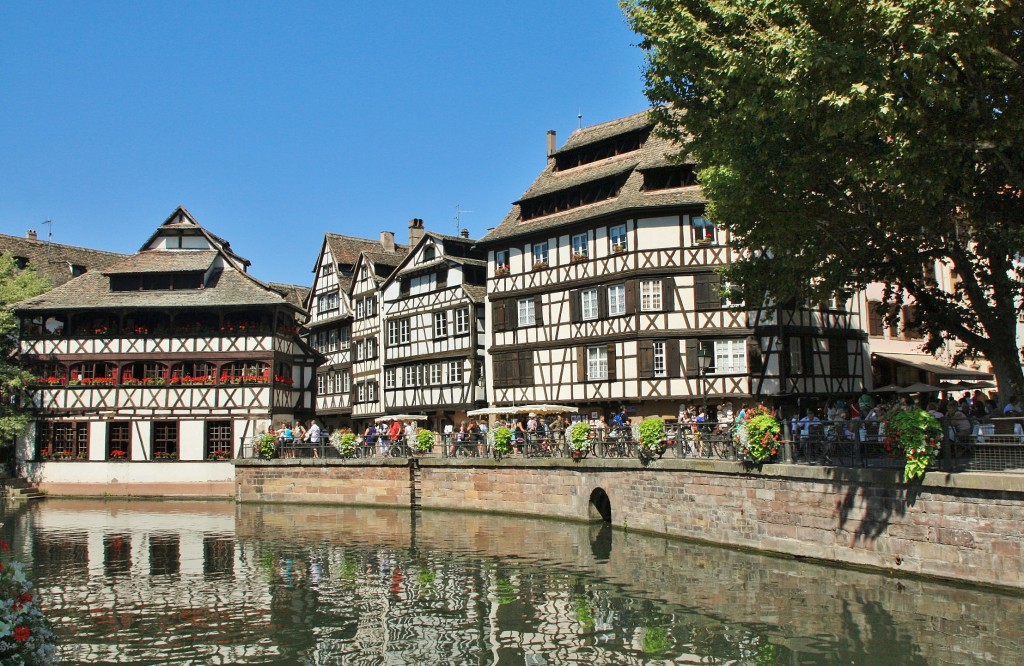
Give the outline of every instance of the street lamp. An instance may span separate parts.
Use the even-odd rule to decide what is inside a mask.
[[[702,343],[698,342],[697,355],[697,361],[699,376],[702,401],[706,421],[708,417],[708,406],[706,386],[706,371],[711,366],[713,358],[711,350],[704,346]]]

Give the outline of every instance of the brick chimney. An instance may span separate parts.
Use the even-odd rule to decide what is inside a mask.
[[[380,237],[380,242],[384,252],[391,253],[395,253],[395,237],[394,232],[386,231],[382,231]]]
[[[463,238],[467,239],[470,237],[469,233],[469,229],[463,228],[460,232],[460,236]]]
[[[422,238],[424,234],[424,221],[419,218],[412,218],[409,223],[409,244],[410,248],[414,247]]]
[[[553,156],[556,151],[556,130],[547,130],[547,157],[549,158]]]
[[[26,234],[26,238],[30,240],[37,240],[37,234],[36,230],[32,229],[29,229]]]

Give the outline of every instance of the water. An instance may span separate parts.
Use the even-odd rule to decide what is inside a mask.
[[[281,505],[235,505],[225,502],[48,500],[4,514],[3,537],[12,542],[12,555],[31,564],[38,593],[61,638],[60,653],[65,664],[611,664],[1007,664],[1024,662],[1024,596],[906,579],[732,551],[591,525],[480,514]]]

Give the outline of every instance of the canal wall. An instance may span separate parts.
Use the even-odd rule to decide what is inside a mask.
[[[831,468],[789,465],[766,465],[759,469],[730,461],[662,460],[645,467],[633,460],[518,460],[453,462],[439,459],[397,460],[383,464],[342,461],[239,461],[236,465],[236,500],[240,502],[284,502],[378,506],[408,506],[414,502],[427,509],[459,509],[583,520],[607,519],[613,526],[747,549],[969,582],[1024,589],[1024,475],[977,473],[929,473],[923,480],[908,485],[900,482],[900,470]]]

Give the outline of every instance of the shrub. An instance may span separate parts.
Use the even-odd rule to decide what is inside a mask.
[[[923,476],[928,466],[932,464],[936,457],[942,436],[942,426],[936,418],[924,410],[896,411],[885,421],[886,447],[891,453],[901,452],[906,457],[904,479],[909,480]]]
[[[589,438],[591,428],[589,424],[582,421],[578,421],[570,426],[568,430],[569,438],[569,446],[572,451],[584,451],[588,450],[590,445]]]
[[[259,437],[257,444],[257,454],[259,458],[266,459],[271,459],[274,455],[276,447],[276,439],[274,435],[269,433],[265,433]]]
[[[435,434],[432,430],[424,429],[416,433],[415,444],[416,450],[421,453],[427,453],[431,451],[433,447],[435,439]]]
[[[332,444],[338,451],[340,456],[345,458],[352,457],[355,453],[356,434],[349,430],[344,431],[338,430],[332,433],[330,440]]]
[[[44,666],[54,663],[54,635],[49,624],[38,606],[32,593],[32,585],[25,575],[22,562],[0,562],[0,663],[24,666]],[[10,550],[7,542],[0,542],[0,550],[6,553]]]
[[[781,430],[779,424],[770,411],[762,407],[748,410],[745,423],[738,425],[741,432],[737,434],[737,440],[752,460],[759,463],[769,459],[777,453]]]
[[[648,454],[659,455],[663,453],[666,446],[666,440],[664,420],[658,417],[648,417],[642,421],[639,427],[639,447],[641,452]]]
[[[494,440],[494,450],[501,455],[508,455],[512,452],[511,442],[513,434],[512,430],[506,426],[501,426],[495,430],[493,434]]]

